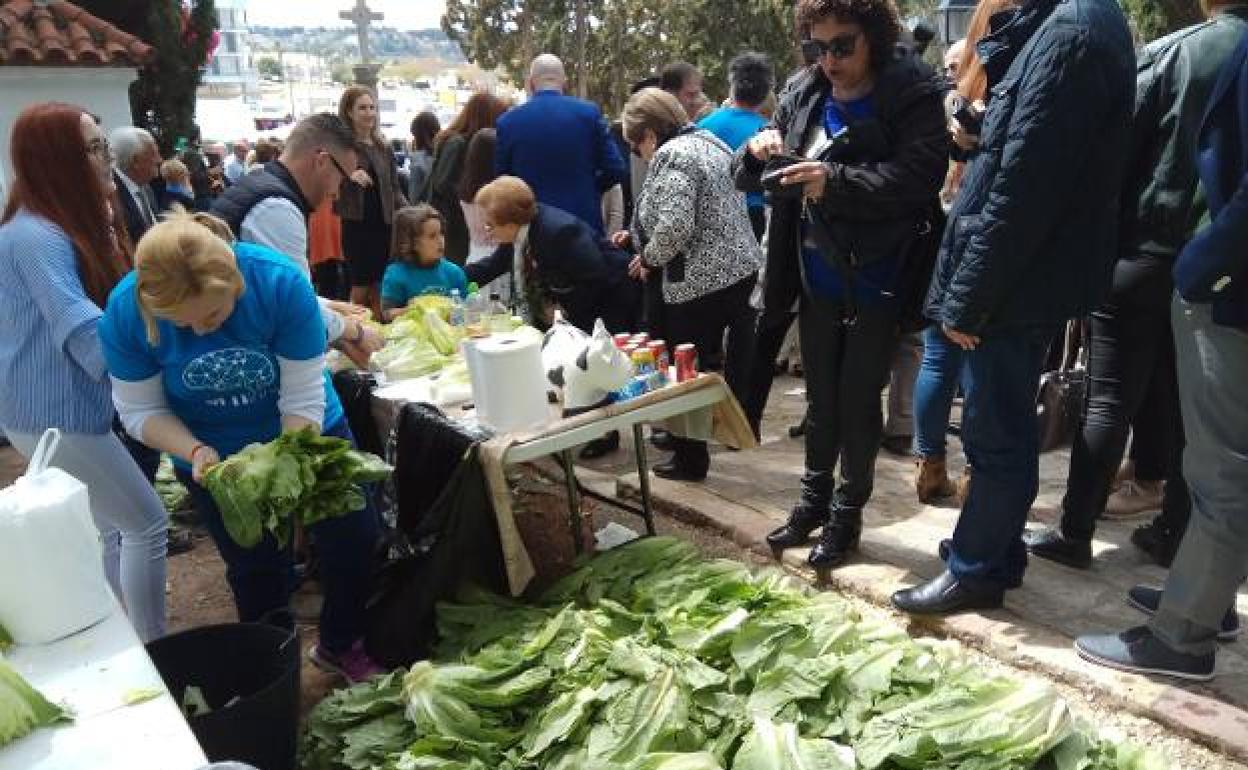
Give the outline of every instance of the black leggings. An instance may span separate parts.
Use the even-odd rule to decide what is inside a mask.
[[[1081,431],[1076,434],[1071,454],[1067,489],[1063,502],[1062,530],[1069,538],[1090,540],[1106,503],[1112,481],[1122,459],[1131,423],[1148,423],[1148,428],[1162,443],[1166,480],[1166,508],[1185,523],[1191,505],[1181,473],[1182,427],[1178,396],[1174,344],[1170,324],[1170,297],[1172,290],[1169,264],[1143,259],[1118,261],[1109,299],[1092,314],[1088,371],[1088,397]],[[1142,411],[1151,390],[1153,394],[1149,411]]]
[[[727,331],[727,344],[723,362],[724,379],[738,400],[744,399],[752,346],[754,315],[749,300],[756,278],[752,275],[732,285],[688,302],[665,305],[663,309],[666,341],[673,352],[678,344],[693,343],[699,352],[723,347],[719,342]],[[687,469],[704,472],[709,464],[709,453],[705,441],[675,437],[675,463]]]

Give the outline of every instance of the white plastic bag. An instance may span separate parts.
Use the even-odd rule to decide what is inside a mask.
[[[60,431],[49,428],[36,447],[25,475],[0,493],[0,623],[18,644],[42,644],[59,639],[95,624],[110,613],[114,605],[103,569],[99,533],[90,514],[87,486],[60,469],[47,467],[60,441]]]

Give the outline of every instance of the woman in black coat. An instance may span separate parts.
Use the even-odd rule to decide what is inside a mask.
[[[765,292],[799,285],[801,342],[807,385],[806,467],[799,501],[786,524],[767,537],[774,550],[804,544],[815,529],[823,529],[808,559],[812,566],[826,570],[840,563],[859,545],[863,507],[870,498],[882,427],[880,394],[888,378],[903,309],[898,297],[908,295],[912,254],[931,230],[947,162],[948,144],[940,83],[931,69],[896,44],[901,29],[894,5],[887,0],[798,0],[797,13],[805,48],[815,63],[789,85],[770,126],[741,147],[733,164],[739,188],[749,191],[767,188],[772,205]],[[782,306],[790,297],[766,297]]]

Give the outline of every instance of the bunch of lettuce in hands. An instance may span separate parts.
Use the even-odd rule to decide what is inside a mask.
[[[253,547],[263,539],[265,530],[271,533],[283,547],[289,541],[293,516],[298,515],[305,526],[353,512],[363,507],[366,499],[360,485],[384,480],[394,470],[377,456],[352,449],[349,440],[319,435],[310,429],[286,433],[266,444],[252,444],[205,472],[204,485],[214,498],[230,536],[242,547]]]

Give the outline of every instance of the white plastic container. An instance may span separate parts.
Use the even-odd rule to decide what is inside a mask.
[[[112,611],[113,603],[103,569],[99,533],[91,517],[87,486],[63,471],[47,466],[60,440],[60,432],[52,428],[43,435],[31,459],[27,473],[6,489],[0,490],[0,623],[18,644],[44,644],[70,635],[101,621]]]

